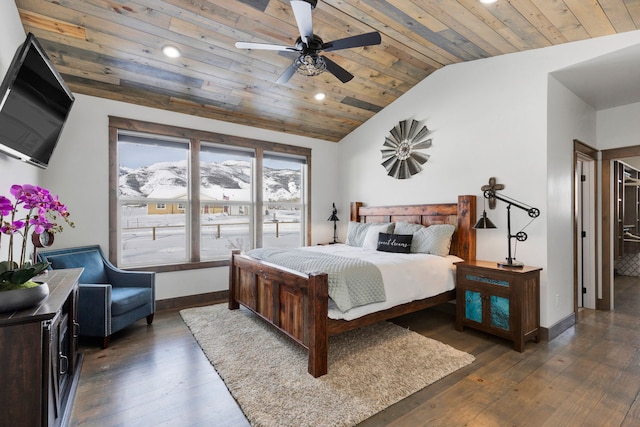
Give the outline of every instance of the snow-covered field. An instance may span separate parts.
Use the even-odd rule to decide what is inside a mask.
[[[145,208],[126,207],[122,217],[121,252],[121,261],[124,266],[169,264],[183,262],[186,258],[186,248],[190,243],[186,243],[185,214],[148,215]],[[249,250],[250,242],[249,217],[220,214],[202,214],[201,219],[202,226],[201,245],[201,260],[225,259],[229,257],[232,249]],[[300,224],[300,212],[293,210],[270,210],[270,215],[265,220],[263,227],[263,247],[297,247],[301,245]]]

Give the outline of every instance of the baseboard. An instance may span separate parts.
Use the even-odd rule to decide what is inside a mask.
[[[575,313],[571,313],[571,314],[557,322],[549,328],[541,327],[540,336],[541,334],[541,340],[548,341],[552,340],[561,334],[568,329],[576,324],[576,318]]]
[[[198,306],[211,305],[228,301],[228,290],[220,291],[181,297],[159,300],[156,303],[156,311],[169,310],[176,310]],[[540,327],[540,336],[541,340],[549,341],[552,340],[571,327],[575,325],[576,321],[575,313],[572,313],[548,328]],[[443,304],[437,308],[451,314],[455,315],[455,304]]]
[[[171,310],[176,310],[199,306],[210,305],[228,301],[228,290],[220,291],[174,298],[165,299],[156,301],[156,311]]]

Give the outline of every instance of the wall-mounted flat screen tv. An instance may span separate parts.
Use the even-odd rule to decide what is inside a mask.
[[[33,34],[29,33],[25,41],[18,49],[0,87],[0,151],[41,168],[46,168],[56,145],[75,99],[73,95]]]

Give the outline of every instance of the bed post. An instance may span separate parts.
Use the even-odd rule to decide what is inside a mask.
[[[474,261],[476,258],[476,230],[473,228],[476,221],[476,195],[458,195],[457,222],[458,256],[468,261]]]
[[[229,267],[229,283],[228,308],[231,310],[239,309],[239,304],[235,297],[236,293],[236,289],[237,279],[236,274],[238,274],[235,265],[235,256],[239,255],[242,252],[239,250],[233,250],[231,256]]]
[[[316,378],[326,374],[328,370],[328,277],[326,273],[311,273],[309,277],[307,292],[308,309],[307,313],[308,325],[308,371],[312,376]]]
[[[350,221],[355,222],[360,222],[359,208],[363,206],[363,202],[351,202],[350,205]]]

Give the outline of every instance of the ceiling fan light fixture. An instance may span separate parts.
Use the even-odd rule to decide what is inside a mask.
[[[172,45],[166,45],[162,47],[162,51],[164,55],[170,58],[177,58],[181,56],[181,54],[180,50],[176,47]]]
[[[307,76],[316,76],[320,74],[326,70],[326,64],[323,58],[319,56],[315,55],[303,54],[295,61],[296,71],[300,74]]]

